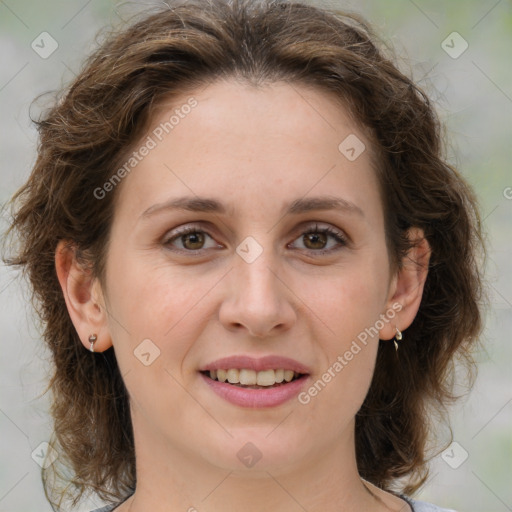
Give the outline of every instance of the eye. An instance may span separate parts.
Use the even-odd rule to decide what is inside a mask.
[[[193,253],[202,249],[215,248],[221,248],[205,230],[198,226],[187,226],[172,233],[164,239],[163,245],[175,251]],[[303,249],[318,254],[322,254],[335,251],[344,246],[348,243],[346,238],[342,232],[335,230],[330,227],[319,227],[317,224],[301,234],[297,240],[301,240],[304,246]],[[209,247],[205,247],[205,243],[208,237],[214,242]],[[333,239],[335,243],[328,247],[329,238]],[[338,245],[338,248],[332,247]]]
[[[301,240],[305,246],[305,249],[317,253],[322,254],[338,250],[339,248],[333,248],[333,246],[326,248],[329,238],[334,239],[337,244],[342,247],[347,245],[347,239],[342,233],[329,227],[321,227],[315,225],[302,234],[297,240]]]
[[[174,250],[188,252],[192,252],[207,248],[209,247],[204,247],[206,237],[213,239],[207,232],[197,226],[188,226],[173,233],[163,241],[164,245]],[[176,242],[182,246],[180,247],[175,247],[174,244]],[[211,247],[220,247],[218,244],[214,243]]]

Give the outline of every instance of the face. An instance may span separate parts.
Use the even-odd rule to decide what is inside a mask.
[[[369,389],[377,353],[378,329],[368,330],[389,316],[390,300],[394,290],[385,241],[383,212],[376,174],[372,167],[369,141],[344,110],[327,95],[301,86],[278,83],[258,89],[228,81],[214,83],[162,108],[137,148],[140,159],[123,179],[116,206],[106,264],[106,276],[101,291],[108,312],[107,327],[130,398],[137,448],[187,454],[188,458],[218,467],[243,471],[246,467],[241,449],[263,456],[257,466],[278,473],[283,467],[296,468],[350,445],[355,416]],[[294,370],[303,377],[271,388],[253,389],[213,380],[200,371],[213,368],[250,371],[227,373],[230,380],[280,379],[280,373],[262,370]],[[193,96],[195,107],[182,109],[170,127],[169,118]],[[324,204],[314,198],[337,200],[337,207]],[[221,358],[248,358],[216,363]]]

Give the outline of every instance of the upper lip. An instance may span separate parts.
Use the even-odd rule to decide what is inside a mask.
[[[200,368],[200,371],[216,370],[221,369],[251,369],[257,371],[262,371],[272,369],[279,369],[292,370],[297,373],[310,374],[310,369],[301,363],[293,359],[287,357],[272,355],[256,358],[244,355],[236,355],[219,359],[209,363]]]

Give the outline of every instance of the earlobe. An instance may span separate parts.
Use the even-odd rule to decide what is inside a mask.
[[[60,241],[55,252],[55,263],[57,276],[64,296],[68,312],[83,345],[89,350],[91,346],[90,337],[95,335],[94,346],[94,352],[104,351],[112,345],[107,324],[106,312],[103,302],[101,287],[97,278],[93,276],[91,269],[86,267],[77,260],[76,247],[65,241]]]
[[[410,228],[408,232],[409,239],[415,241],[414,245],[409,251],[402,261],[402,267],[393,278],[390,288],[391,297],[388,299],[387,308],[392,308],[393,305],[400,304],[401,308],[392,321],[386,324],[380,332],[380,339],[389,340],[394,338],[397,332],[397,327],[402,332],[408,328],[412,323],[419,309],[428,272],[431,250],[430,246],[423,232],[420,228]]]

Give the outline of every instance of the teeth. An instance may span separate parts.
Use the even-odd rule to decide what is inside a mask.
[[[245,385],[256,385],[257,380],[257,376],[256,371],[247,369],[241,369],[239,372],[239,383]]]
[[[220,369],[208,371],[211,379],[223,382],[227,381],[232,384],[239,384],[249,386],[263,386],[267,387],[284,382],[291,382],[294,378],[300,375],[292,370],[279,369],[275,370],[271,369],[257,372],[255,370],[247,369]]]
[[[227,372],[227,379],[229,383],[239,383],[239,370],[237,369],[228,369]]]
[[[294,372],[290,370],[284,370],[284,379],[286,382],[290,382],[293,378],[294,374]]]
[[[272,369],[258,372],[257,377],[257,385],[262,386],[270,386],[275,384],[276,382],[275,375],[275,371]]]

